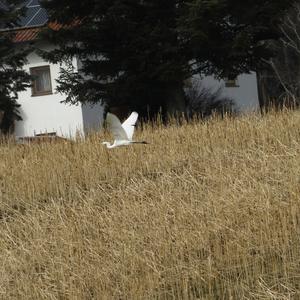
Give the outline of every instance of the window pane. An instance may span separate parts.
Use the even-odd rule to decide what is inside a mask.
[[[51,84],[50,67],[46,66],[44,67],[31,68],[31,73],[34,77],[34,83],[32,89],[33,95],[41,95],[47,93],[51,93],[52,91]]]
[[[226,79],[224,79],[225,81],[225,87],[236,87],[240,86],[238,84],[237,78],[233,79],[224,78]]]
[[[36,88],[37,92],[44,92],[51,91],[50,74],[49,70],[38,70],[36,74]]]

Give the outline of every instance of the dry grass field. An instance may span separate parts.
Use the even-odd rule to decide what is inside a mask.
[[[286,299],[300,299],[300,112],[286,112],[271,113],[263,117],[255,115],[233,119],[213,119],[207,122],[195,122],[191,124],[149,127],[137,132],[137,138],[149,141],[150,145],[137,145],[109,150],[99,143],[104,139],[103,133],[95,134],[83,141],[24,145],[2,144],[0,150],[0,299]]]

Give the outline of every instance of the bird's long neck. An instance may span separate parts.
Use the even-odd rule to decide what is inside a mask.
[[[112,148],[116,147],[115,143],[111,144],[109,144],[111,143],[107,144],[107,148],[111,149]]]
[[[103,142],[104,146],[105,144],[108,149],[113,148],[115,147],[115,143],[112,144],[108,142]]]

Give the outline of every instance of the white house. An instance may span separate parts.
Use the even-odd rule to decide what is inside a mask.
[[[18,94],[18,101],[21,105],[20,110],[22,120],[17,122],[15,126],[15,135],[19,137],[34,136],[38,134],[56,134],[54,135],[73,138],[77,135],[83,136],[89,130],[96,130],[100,128],[103,122],[103,108],[100,104],[94,105],[81,104],[73,105],[62,103],[65,98],[65,96],[56,92],[56,78],[58,78],[61,65],[57,64],[50,64],[44,60],[34,52],[27,57],[28,62],[23,68],[35,77],[32,87]],[[38,49],[50,50],[50,45],[46,43],[41,42],[37,44]],[[77,69],[77,60],[74,58],[73,63],[75,70]]]
[[[21,105],[20,112],[23,120],[16,123],[15,130],[15,135],[19,137],[34,136],[38,134],[46,134],[52,133],[61,136],[74,138],[77,134],[84,135],[88,130],[100,128],[103,121],[103,108],[100,104],[92,106],[79,104],[77,105],[72,105],[61,103],[65,98],[64,95],[56,93],[56,80],[61,66],[57,64],[51,64],[45,61],[35,53],[31,53],[27,58],[28,62],[24,67],[29,73],[35,76],[33,86],[25,91],[18,94],[18,100]],[[210,76],[203,78],[203,84],[208,87],[217,89],[222,86],[224,95],[229,96],[234,99],[240,111],[253,111],[259,108],[256,73],[240,75],[235,81],[219,81]],[[38,48],[45,50],[50,50],[53,46],[43,41],[36,41],[39,29],[47,24],[47,13],[39,4],[39,0],[26,0],[24,4],[28,7],[26,16],[21,21],[21,26],[17,31],[15,42],[20,44],[29,42],[35,40]],[[78,62],[74,57],[73,64],[75,69],[78,68]]]
[[[257,81],[257,76],[255,72],[252,72],[248,74],[243,74],[239,75],[236,79],[232,80],[218,80],[211,76],[207,76],[202,79],[203,86],[207,87],[213,90],[222,89],[222,96],[228,97],[234,100],[236,107],[240,112],[245,113],[257,111],[259,110],[259,97]]]
[[[22,120],[15,123],[15,135],[18,137],[30,137],[42,134],[51,134],[59,136],[74,138],[78,135],[84,136],[87,131],[101,128],[103,121],[103,106],[99,104],[95,105],[89,105],[83,104],[73,105],[62,103],[65,98],[65,96],[56,92],[56,81],[62,66],[58,64],[51,64],[40,57],[37,53],[33,52],[27,56],[27,63],[23,68],[35,77],[32,88],[29,88],[25,91],[18,93],[18,101],[21,105],[20,110]],[[36,48],[44,50],[50,50],[54,48],[53,45],[41,40],[36,39],[41,28],[47,24],[47,14],[45,10],[39,6],[39,0],[27,0],[23,2],[27,7],[27,12],[20,22],[20,28],[17,28],[17,32],[14,41],[21,46],[34,40]],[[73,62],[74,68],[78,70],[78,60],[74,57]]]

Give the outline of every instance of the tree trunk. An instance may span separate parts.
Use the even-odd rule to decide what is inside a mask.
[[[170,118],[174,118],[179,119],[185,115],[186,111],[186,107],[184,91],[182,85],[178,84],[179,85],[174,85],[170,87],[166,90],[166,92],[163,110],[164,115],[164,119],[167,121]]]

